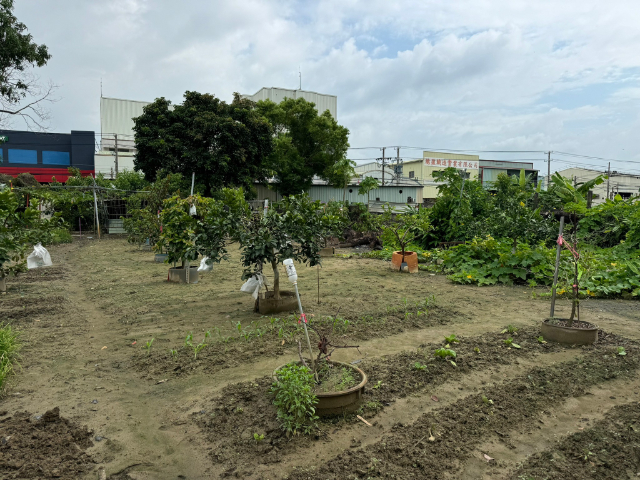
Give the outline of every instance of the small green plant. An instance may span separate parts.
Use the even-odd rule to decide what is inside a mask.
[[[490,399],[484,395],[482,395],[482,399],[483,403],[484,403],[488,405],[493,405],[494,401]]]
[[[188,347],[192,345],[193,336],[191,332],[189,332],[186,337],[184,343],[185,347]]]
[[[514,348],[519,349],[521,348],[520,345],[513,343],[513,339],[510,337],[503,341],[506,346],[510,348]]]
[[[270,392],[275,397],[273,402],[277,409],[277,416],[281,427],[288,435],[302,433],[309,434],[314,429],[315,423],[318,418],[315,414],[315,406],[318,400],[313,392],[315,385],[313,373],[308,367],[291,363],[279,369],[276,375],[278,380],[273,383]]]
[[[451,349],[445,348],[440,348],[436,350],[435,349],[434,355],[438,358],[442,358],[448,360],[455,368],[457,365],[454,360],[450,359],[452,358],[456,358],[456,352]]]
[[[537,338],[538,343],[542,344],[546,344],[547,343],[544,339],[542,335],[538,337]]]
[[[383,384],[381,380],[380,380],[371,388],[376,389],[380,389]]]
[[[18,352],[22,346],[19,340],[19,333],[15,330],[12,329],[10,325],[0,325],[0,391],[4,390],[9,377],[15,374],[15,366],[17,366],[19,357]]]
[[[514,335],[516,335],[518,330],[518,328],[513,325],[509,324],[506,328],[501,331],[502,334],[507,333]]]
[[[147,351],[147,355],[149,355],[151,350],[152,345],[154,340],[154,338],[150,339],[152,340],[146,342],[146,343],[141,347]]]
[[[424,365],[419,362],[415,362],[412,367],[413,369],[418,371],[427,370],[427,365]]]
[[[174,360],[177,358],[177,350],[173,349],[170,349],[169,351],[171,355]]]
[[[448,344],[459,343],[459,340],[457,338],[455,334],[452,334],[448,336],[444,336],[445,340],[446,343]]]
[[[626,351],[625,351],[624,347],[621,346],[617,348],[617,353],[619,356],[623,356],[627,355]]]
[[[256,443],[258,443],[264,440],[264,434],[253,433],[253,437]]]
[[[479,347],[475,347],[474,350],[475,353],[480,353],[480,351]]]
[[[235,325],[236,328],[239,334],[242,334],[242,325],[240,321],[238,321]]]
[[[197,345],[193,343],[193,336],[190,332],[187,336],[185,340],[185,346],[189,347],[193,350],[194,354],[194,360],[197,359],[197,355],[208,345],[207,340],[210,336],[210,332],[206,332],[203,341],[198,344]]]

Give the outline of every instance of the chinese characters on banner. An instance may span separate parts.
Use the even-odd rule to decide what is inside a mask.
[[[425,158],[425,164],[429,166],[437,166],[446,167],[463,168],[478,169],[478,161],[468,161],[456,160],[433,158]]]

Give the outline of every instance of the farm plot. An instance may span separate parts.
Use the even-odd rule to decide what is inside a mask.
[[[26,427],[38,431],[37,417],[56,407],[75,429],[85,425],[93,432],[86,443],[78,444],[82,453],[45,469],[45,459],[34,461],[40,478],[96,478],[101,466],[111,478],[214,478],[225,475],[247,478],[374,478],[392,474],[399,478],[463,478],[476,478],[496,472],[508,479],[528,455],[515,455],[509,445],[525,445],[517,435],[524,431],[542,459],[549,445],[538,431],[564,438],[587,424],[555,429],[552,422],[563,408],[594,394],[590,408],[603,412],[614,406],[631,403],[637,390],[637,302],[592,300],[583,302],[583,312],[603,329],[595,347],[572,348],[539,341],[538,326],[548,309],[547,302],[534,299],[527,288],[454,286],[443,277],[421,272],[411,276],[395,273],[379,260],[328,258],[320,270],[320,303],[317,268],[297,267],[303,303],[313,323],[332,328],[335,339],[359,345],[359,349],[338,350],[332,359],[357,363],[370,377],[359,415],[374,426],[369,427],[354,415],[320,420],[312,435],[288,437],[279,429],[269,391],[273,369],[298,357],[298,322],[287,314],[264,318],[253,311],[253,298],[239,291],[241,270],[237,251],[231,248],[231,261],[216,266],[195,285],[167,284],[167,265],[154,263],[152,253],[139,251],[118,238],[99,241],[84,240],[50,249],[55,267],[10,278],[8,295],[0,297],[0,311],[23,334],[22,367],[0,404],[6,415],[18,419],[16,412],[29,411]],[[455,366],[434,354],[454,332]],[[526,472],[534,478],[541,467],[532,464]],[[603,418],[584,412],[594,425]],[[599,389],[609,389],[617,393],[603,396]],[[511,323],[516,331],[501,333]],[[483,452],[496,460],[482,460]]]

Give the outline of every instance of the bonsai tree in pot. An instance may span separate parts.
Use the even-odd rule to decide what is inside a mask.
[[[392,262],[392,267],[397,270],[413,273],[418,271],[417,253],[406,250],[407,246],[412,242],[430,231],[432,227],[429,221],[427,212],[418,210],[408,207],[402,213],[395,213],[388,204],[384,206],[384,212],[382,217],[383,243],[390,244],[397,246],[401,249],[393,253]]]
[[[319,251],[322,246],[324,229],[320,212],[320,201],[312,202],[306,194],[296,196],[285,197],[275,208],[269,209],[266,213],[258,212],[244,219],[243,226],[238,235],[242,256],[242,262],[244,269],[242,279],[248,279],[254,276],[260,279],[265,265],[270,265],[274,276],[272,291],[268,291],[262,299],[258,299],[256,306],[264,314],[269,307],[263,305],[269,303],[260,300],[273,299],[273,308],[268,313],[296,309],[296,302],[292,292],[280,292],[280,282],[279,265],[283,260],[290,258],[313,266],[320,263]],[[291,302],[281,301],[284,296],[291,298]]]

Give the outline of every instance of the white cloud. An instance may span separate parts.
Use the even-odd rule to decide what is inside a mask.
[[[301,65],[303,88],[338,95],[338,120],[350,129],[352,146],[409,145],[462,149],[567,150],[593,155],[640,160],[637,135],[640,64],[637,49],[640,39],[640,10],[635,0],[557,2],[553,0],[496,2],[488,0],[444,1],[330,0],[324,2],[260,1],[227,2],[106,0],[98,3],[75,0],[54,3],[31,0],[16,4],[16,14],[38,41],[49,45],[53,58],[41,73],[62,85],[60,102],[53,107],[54,130],[99,129],[98,102],[100,77],[104,80],[104,95],[147,100],[163,96],[179,102],[185,90],[207,91],[228,100],[234,91],[251,94],[263,86],[296,87]],[[378,156],[374,150],[362,152],[362,156]]]

